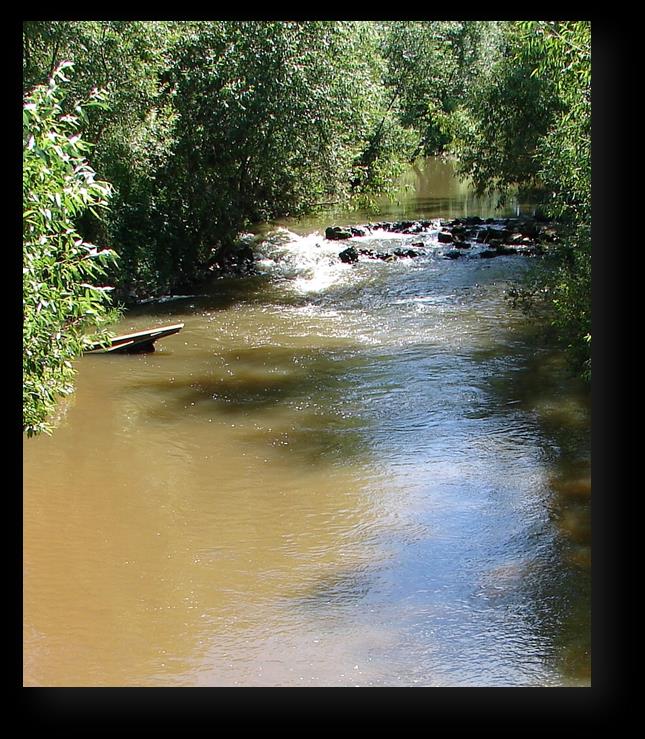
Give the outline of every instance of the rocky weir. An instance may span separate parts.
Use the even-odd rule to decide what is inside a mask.
[[[435,249],[438,245],[443,248],[443,257],[447,259],[471,258],[484,259],[510,255],[539,256],[545,252],[549,244],[558,241],[558,224],[541,222],[536,219],[525,216],[513,218],[482,218],[474,216],[450,220],[442,219],[370,223],[359,226],[331,226],[325,229],[325,238],[330,241],[351,242],[337,254],[343,263],[355,263],[362,259],[376,259],[387,261],[424,256],[430,248]],[[361,239],[387,234],[397,234],[419,238],[406,240],[397,248],[377,251],[361,246]]]
[[[538,218],[523,215],[518,217],[490,218],[470,217],[371,222],[360,225],[330,226],[325,229],[322,244],[319,236],[316,246],[338,242],[339,250],[335,257],[340,263],[353,264],[367,260],[379,260],[387,262],[431,256],[448,260],[467,259],[489,259],[502,256],[517,255],[528,257],[539,257],[559,240],[560,229],[557,223],[544,221]],[[241,278],[263,273],[262,265],[264,257],[257,248],[261,240],[254,234],[242,234],[236,241],[225,248],[221,246],[214,248],[208,261],[196,269],[196,277],[188,283],[180,282],[169,287],[162,296],[150,293],[142,284],[131,290],[122,290],[118,297],[130,305],[168,300],[185,293],[193,294],[196,289],[200,290],[214,278]]]

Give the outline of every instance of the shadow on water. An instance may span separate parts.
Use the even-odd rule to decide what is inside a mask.
[[[218,352],[217,359],[208,373],[197,378],[193,375],[154,380],[147,377],[130,387],[154,388],[164,392],[164,400],[173,399],[179,410],[187,404],[208,401],[220,412],[233,414],[253,410],[269,409],[279,403],[295,398],[310,399],[321,394],[340,393],[350,380],[347,376],[348,364],[342,350],[296,347],[259,346]]]
[[[485,384],[496,406],[516,409],[534,421],[547,473],[548,496],[545,502],[549,520],[554,532],[554,546],[539,567],[522,581],[522,588],[528,592],[534,605],[537,628],[557,644],[558,668],[575,682],[587,684],[590,678],[591,607],[591,394],[588,386],[570,373],[563,355],[537,327],[527,325],[521,349],[510,364],[507,357],[487,378]]]
[[[222,311],[242,302],[255,302],[262,303],[266,301],[269,277],[262,275],[255,275],[246,277],[213,278],[195,286],[192,294],[163,296],[159,299],[127,306],[126,318],[152,315],[174,317],[179,310],[182,314],[199,313],[205,310],[214,311]]]
[[[284,456],[307,465],[317,465],[354,458],[369,453],[369,439],[366,434],[368,421],[353,411],[354,375],[365,361],[346,348],[293,348],[273,346],[232,349],[219,352],[208,372],[159,379],[148,378],[129,384],[128,391],[142,389],[155,392],[161,401],[147,411],[149,418],[168,421],[189,413],[227,424],[233,419],[247,422],[247,440],[268,443]],[[268,433],[264,428],[267,424],[271,427]]]
[[[128,306],[124,318],[136,318],[140,316],[154,316],[174,320],[179,316],[199,314],[206,312],[225,311],[241,304],[254,305],[266,305],[275,302],[283,306],[291,306],[300,307],[311,302],[308,296],[284,290],[273,276],[266,274],[257,274],[244,277],[228,277],[212,278],[194,287],[190,294],[182,295],[178,294],[165,296],[151,301]]]
[[[323,575],[314,583],[301,593],[290,599],[290,607],[298,607],[306,609],[323,610],[330,607],[335,608],[342,606],[350,606],[368,597],[373,589],[374,585],[374,574],[364,568],[357,568],[349,570]]]

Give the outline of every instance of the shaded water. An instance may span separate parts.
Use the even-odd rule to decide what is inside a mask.
[[[77,391],[63,408],[55,435],[24,441],[24,681],[26,685],[211,686],[382,686],[585,685],[590,683],[589,409],[585,392],[564,374],[561,358],[541,346],[539,331],[508,310],[503,289],[529,264],[523,257],[447,260],[434,232],[416,236],[376,233],[360,242],[380,246],[424,240],[428,250],[419,260],[338,262],[339,245],[322,238],[330,217],[272,225],[258,247],[259,277],[216,282],[202,294],[138,308],[127,315],[118,332],[185,321],[184,331],[159,343],[154,355],[88,356],[78,362]],[[477,201],[442,163],[430,162],[415,191],[384,207],[382,218],[495,214],[490,201]],[[357,213],[336,222],[365,222],[374,216]]]

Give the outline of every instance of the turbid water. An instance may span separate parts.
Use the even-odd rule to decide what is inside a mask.
[[[567,376],[562,358],[541,341],[541,330],[510,309],[504,291],[532,262],[523,256],[449,260],[433,229],[416,236],[375,231],[360,242],[382,248],[424,241],[421,258],[343,264],[336,255],[344,247],[323,238],[329,215],[270,225],[256,235],[257,277],[216,281],[194,294],[131,310],[116,329],[119,333],[184,321],[184,331],[159,343],[155,354],[87,356],[78,361],[77,392],[63,404],[54,436],[24,440],[24,684],[30,686],[559,686],[590,684],[590,411],[586,390]],[[477,200],[446,164],[434,160],[408,175],[409,188],[398,201],[381,204],[379,219],[498,214],[491,200]],[[341,224],[375,219],[364,213],[343,214]],[[506,214],[523,207],[512,202]]]

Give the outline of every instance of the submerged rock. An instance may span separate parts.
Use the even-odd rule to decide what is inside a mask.
[[[378,260],[389,262],[396,261],[397,259],[416,258],[422,255],[420,251],[413,249],[396,249],[392,251],[384,252],[378,252],[371,249],[358,248],[351,246],[339,253],[340,260],[345,263],[354,263],[358,261],[359,257],[365,257],[369,259]]]
[[[414,234],[419,233],[437,226],[437,222],[426,219],[415,221],[403,221],[391,222],[383,221],[365,224],[361,226],[334,226],[328,227],[325,231],[325,237],[329,239],[344,239],[353,237],[362,237],[374,230],[382,230],[394,233]]]
[[[391,224],[390,230],[396,232],[405,232],[414,227],[415,227],[416,223],[415,221],[398,221],[400,222],[395,222]]]

